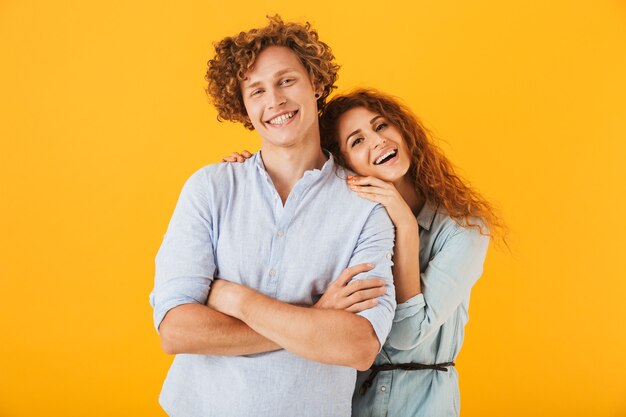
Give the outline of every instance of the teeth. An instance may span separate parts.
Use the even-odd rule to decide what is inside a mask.
[[[387,152],[379,157],[375,162],[375,164],[380,164],[383,160],[391,155],[395,155],[396,154],[396,150],[391,150]]]
[[[287,113],[277,117],[270,120],[269,123],[273,125],[281,125],[291,118],[295,115],[295,112],[291,112]]]

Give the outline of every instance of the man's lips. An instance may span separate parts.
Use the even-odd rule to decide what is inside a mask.
[[[297,110],[293,111],[286,111],[278,114],[274,116],[265,122],[265,123],[269,124],[273,126],[281,126],[286,123],[294,117],[298,112]]]

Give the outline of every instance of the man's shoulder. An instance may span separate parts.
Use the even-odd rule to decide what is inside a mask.
[[[222,187],[234,181],[239,177],[244,177],[249,175],[253,172],[254,165],[252,161],[248,160],[242,163],[236,163],[219,162],[205,165],[194,172],[187,181],[198,185],[203,184],[204,186],[211,185],[218,185]]]
[[[324,184],[324,192],[331,196],[333,200],[347,208],[352,207],[357,210],[372,210],[379,204],[358,196],[359,195],[348,187],[347,178],[352,175],[356,175],[354,172],[339,165],[335,165],[333,172],[329,173]]]

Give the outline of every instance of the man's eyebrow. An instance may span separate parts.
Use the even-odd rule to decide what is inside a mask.
[[[274,74],[274,78],[277,78],[285,74],[286,73],[293,72],[297,70],[294,68],[285,68],[285,69],[278,71]]]
[[[262,83],[259,80],[248,85],[244,85],[244,90],[246,90],[250,89],[255,88]],[[244,80],[245,82],[245,79]]]
[[[278,78],[287,73],[292,72],[297,70],[293,68],[286,68],[276,72],[273,76],[274,79]],[[261,81],[256,81],[252,83],[244,86],[244,89],[249,89],[254,88],[261,84]],[[248,79],[247,78],[243,80],[245,81],[244,82]]]

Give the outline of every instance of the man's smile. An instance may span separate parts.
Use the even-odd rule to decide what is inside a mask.
[[[265,122],[269,124],[273,126],[281,126],[286,123],[294,117],[298,112],[297,110],[295,111],[290,111],[281,113],[278,115],[273,117]]]

